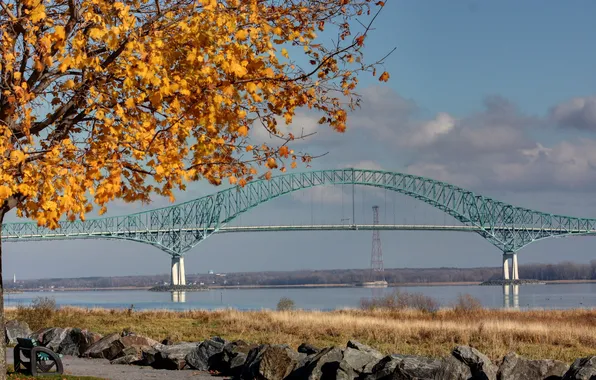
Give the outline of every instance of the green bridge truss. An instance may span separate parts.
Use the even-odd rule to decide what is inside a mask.
[[[107,217],[72,222],[62,221],[59,228],[52,230],[37,226],[36,222],[4,223],[2,231],[3,241],[20,241],[89,238],[107,238],[131,240],[152,245],[175,257],[181,256],[204,240],[218,231],[224,232],[225,226],[241,214],[261,204],[286,194],[320,185],[365,185],[397,192],[414,198],[441,210],[453,217],[469,229],[479,234],[505,253],[512,253],[537,240],[559,236],[596,234],[596,219],[579,218],[546,213],[512,205],[479,195],[454,185],[428,178],[395,172],[359,169],[337,169],[285,174],[273,177],[269,180],[256,180],[243,187],[233,187],[184,203],[123,216]]]

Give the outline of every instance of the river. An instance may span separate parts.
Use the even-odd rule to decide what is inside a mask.
[[[275,309],[280,298],[287,297],[293,300],[297,308],[316,310],[329,310],[345,308],[358,308],[362,299],[381,296],[393,292],[398,288],[375,289],[352,287],[354,288],[298,288],[284,289],[280,288],[254,289],[217,289],[200,292],[159,293],[140,290],[27,292],[23,293],[5,295],[5,306],[29,305],[36,297],[50,297],[55,299],[57,305],[68,305],[89,308],[127,308],[134,304],[134,309],[163,309],[176,310],[233,308],[241,310]],[[492,308],[514,307],[523,309],[532,308],[558,309],[581,308],[596,308],[596,283],[578,283],[571,284],[523,285],[514,290],[512,285],[505,297],[503,287],[495,286],[458,285],[444,286],[409,286],[399,287],[400,291],[421,293],[432,297],[443,306],[449,306],[455,302],[459,294],[469,294],[477,298],[485,307]]]

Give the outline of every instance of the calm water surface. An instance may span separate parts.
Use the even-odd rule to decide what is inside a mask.
[[[39,296],[55,298],[57,305],[68,305],[84,307],[127,308],[133,303],[135,309],[167,309],[176,310],[233,308],[243,310],[274,309],[280,298],[288,297],[293,300],[298,308],[307,309],[328,310],[346,308],[357,308],[363,298],[371,298],[393,293],[397,288],[376,289],[360,288],[295,288],[291,289],[218,289],[202,292],[160,293],[141,290],[113,291],[77,291],[31,292],[5,295],[5,306],[26,305]],[[445,306],[454,302],[460,294],[468,293],[480,300],[484,306],[492,308],[510,307],[559,309],[576,308],[596,308],[596,283],[578,284],[526,285],[518,287],[518,296],[514,295],[513,289],[509,289],[509,295],[505,297],[503,287],[495,286],[429,286],[399,287],[401,291],[422,293],[432,297]]]

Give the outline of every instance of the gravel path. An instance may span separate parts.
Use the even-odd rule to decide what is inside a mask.
[[[107,359],[86,359],[69,356],[64,356],[63,361],[65,374],[81,376],[91,376],[113,380],[133,380],[156,379],[180,380],[185,379],[205,380],[209,379],[214,380],[221,380],[224,378],[211,376],[208,372],[189,370],[174,371],[168,370],[159,370],[148,367],[143,367],[131,365],[111,365]],[[12,348],[7,348],[7,364],[13,364],[13,352]]]

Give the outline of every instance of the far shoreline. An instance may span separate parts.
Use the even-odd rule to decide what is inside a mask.
[[[232,285],[228,286],[218,285],[210,286],[207,290],[246,289],[302,289],[331,288],[362,288],[352,284],[300,284],[298,285]],[[152,287],[147,286],[139,287],[127,286],[125,287],[87,288],[58,288],[50,289],[46,288],[42,289],[34,288],[26,289],[5,289],[5,294],[18,294],[24,292],[36,292],[45,293],[87,291],[116,291],[139,290],[148,290]],[[392,283],[388,284],[388,288],[411,287],[440,286],[478,286],[482,283],[479,281],[471,282],[418,282]],[[596,283],[596,280],[552,280],[548,281],[542,281],[547,284],[571,284]]]

